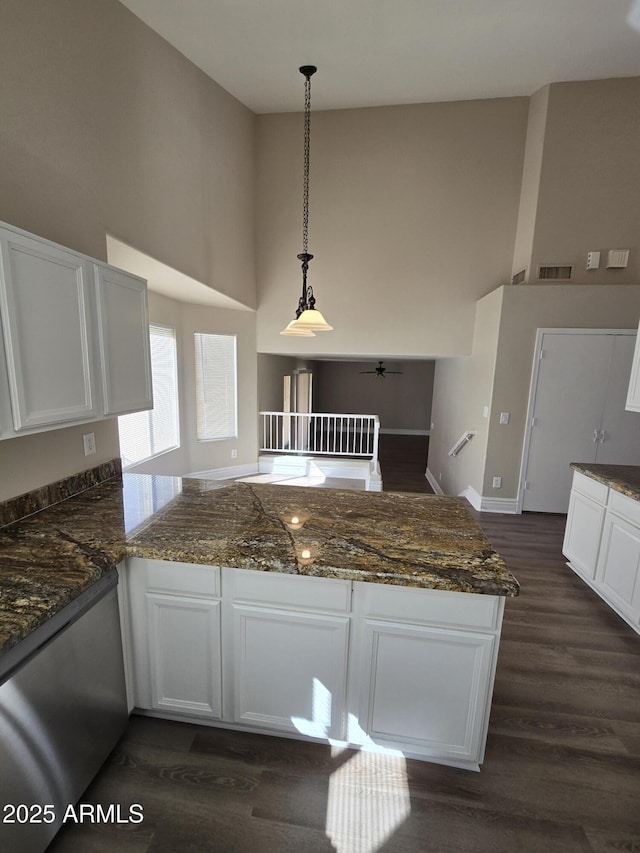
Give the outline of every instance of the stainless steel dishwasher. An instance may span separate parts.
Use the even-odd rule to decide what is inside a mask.
[[[128,718],[117,595],[117,573],[114,569],[18,645],[0,657],[0,809],[0,849],[17,853],[37,853],[44,850],[60,827],[68,806],[76,803],[126,728]],[[38,807],[50,807],[42,813]]]

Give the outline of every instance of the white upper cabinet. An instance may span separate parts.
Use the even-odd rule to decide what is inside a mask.
[[[0,295],[6,358],[14,428],[18,431],[49,424],[61,424],[91,418],[98,414],[93,371],[91,264],[74,253],[17,233],[5,232],[0,235],[2,263],[2,283]]]
[[[636,339],[632,365],[625,408],[630,411],[640,412],[640,334]]]
[[[104,399],[104,415],[115,415],[152,408],[150,348],[149,343],[146,289],[145,281],[120,270],[100,264],[94,264],[97,303],[100,362]]]
[[[103,417],[152,407],[148,325],[146,311],[146,283],[140,279],[12,227],[0,225],[0,348],[0,437],[4,438],[91,421]]]

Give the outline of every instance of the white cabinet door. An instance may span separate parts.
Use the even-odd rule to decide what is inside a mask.
[[[149,331],[147,312],[146,282],[142,279],[111,267],[94,264],[97,303],[99,347],[105,416],[150,409],[153,405],[152,396]]]
[[[480,762],[483,755],[485,731],[492,687],[494,645],[497,640],[493,635],[365,619],[362,636],[362,656],[357,664],[368,677],[363,676],[357,716],[360,729],[376,744],[407,749],[415,746],[417,752],[461,762]]]
[[[607,513],[605,520],[596,576],[597,588],[613,607],[637,626],[640,619],[640,527],[612,513]]]
[[[227,670],[233,680],[233,722],[262,727],[319,738],[343,738],[349,627],[348,617],[247,606],[234,604],[232,610],[234,647],[232,664]]]
[[[599,503],[574,489],[571,493],[563,546],[563,553],[571,563],[573,568],[591,579],[595,576],[601,536],[606,509],[605,505]]]
[[[170,596],[147,593],[148,642],[151,688],[151,707],[154,709],[219,719],[222,715],[220,632],[220,602],[180,596]]]
[[[91,419],[99,413],[94,384],[93,311],[91,283],[93,274],[90,262],[74,253],[19,233],[1,231],[0,236],[0,304],[14,427],[16,431]]]

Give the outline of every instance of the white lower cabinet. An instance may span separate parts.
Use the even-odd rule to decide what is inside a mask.
[[[223,570],[223,590],[225,614],[225,717],[235,723],[317,738],[344,739],[344,728],[350,623],[351,583],[342,580],[302,577],[227,568]]]
[[[483,760],[504,604],[504,599],[492,596],[358,583],[354,586],[355,636],[351,654],[349,741],[399,749],[407,753],[454,765],[478,767]]]
[[[232,718],[234,722],[319,738],[344,739],[344,716],[349,626],[350,618],[312,613],[302,613],[239,605],[233,605],[233,705]]]
[[[608,487],[594,481],[575,471],[571,492],[563,545],[563,552],[569,559],[577,572],[591,579],[595,576],[608,494]]]
[[[568,565],[588,583],[608,605],[627,621],[640,634],[640,502],[575,471],[563,548],[563,553],[568,559]],[[601,490],[594,501],[593,492],[597,487]]]
[[[132,658],[133,694],[135,706],[142,709],[217,719],[222,717],[221,606],[219,590],[219,569],[215,567],[133,558],[127,561],[128,622]]]
[[[363,583],[133,558],[128,561],[125,589],[129,608],[123,623],[128,626],[134,703],[137,708],[172,717],[198,718],[211,723],[296,737],[335,741],[371,749],[389,748],[429,760],[477,770],[483,759],[504,603],[500,597]]]
[[[146,598],[149,642],[149,658],[151,693],[151,708],[214,718],[222,717],[220,638],[220,602],[188,598],[183,596],[156,595],[148,593]]]
[[[640,627],[640,526],[632,522],[627,518],[609,511],[605,519],[600,556],[597,569],[596,580],[602,592],[603,597],[634,625],[637,631]]]
[[[496,641],[495,636],[413,625],[408,626],[366,619],[363,632],[364,650],[363,670],[370,677],[364,679],[358,703],[357,727],[366,735],[365,741],[398,748],[409,745],[419,752],[455,760],[480,762],[484,743],[484,710],[492,672],[493,654]]]

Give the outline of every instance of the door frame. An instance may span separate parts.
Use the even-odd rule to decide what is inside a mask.
[[[516,513],[521,515],[523,511],[525,478],[528,465],[531,440],[532,419],[536,398],[540,367],[540,353],[544,336],[552,334],[565,335],[610,335],[614,336],[623,335],[637,335],[637,329],[608,329],[598,328],[594,329],[581,327],[582,328],[537,328],[533,355],[533,360],[525,425],[523,448],[518,485]]]

